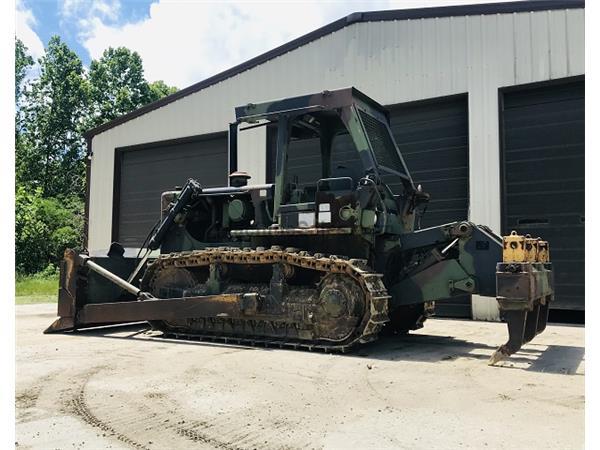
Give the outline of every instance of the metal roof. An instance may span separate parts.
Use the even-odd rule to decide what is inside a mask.
[[[96,135],[199,91],[257,66],[352,24],[369,22],[407,20],[461,16],[501,14],[534,11],[585,8],[585,0],[529,0],[523,1],[448,6],[440,7],[362,12],[355,12],[253,58],[247,61],[174,93],[85,132],[84,136],[89,139]]]

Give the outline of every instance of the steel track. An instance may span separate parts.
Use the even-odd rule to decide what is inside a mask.
[[[371,270],[365,260],[349,259],[335,255],[311,254],[291,248],[284,249],[275,246],[270,248],[245,249],[222,247],[186,252],[181,252],[162,255],[148,266],[142,285],[150,286],[160,270],[167,267],[198,268],[208,267],[212,264],[260,265],[287,264],[294,267],[313,270],[327,274],[344,274],[354,279],[364,292],[365,302],[365,313],[356,328],[344,338],[338,341],[310,340],[291,338],[285,335],[277,336],[264,336],[248,333],[247,329],[274,329],[282,326],[277,321],[252,318],[246,320],[221,318],[210,319],[212,330],[200,331],[195,329],[191,332],[179,326],[173,326],[165,322],[152,322],[154,328],[162,331],[165,337],[216,341],[257,346],[274,346],[298,349],[346,352],[355,345],[375,340],[383,326],[388,320],[388,302],[389,296],[382,280],[382,275]],[[285,317],[281,317],[292,327],[296,326]],[[230,332],[225,332],[226,327]]]

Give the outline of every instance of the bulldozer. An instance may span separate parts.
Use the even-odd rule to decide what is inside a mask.
[[[390,128],[389,114],[384,107],[354,87],[260,103],[253,103],[235,108],[235,121],[229,125],[230,154],[237,154],[239,134],[256,127],[269,127],[276,148],[274,183],[252,185],[248,174],[236,169],[229,175],[229,186],[204,188],[201,180],[190,178],[183,186],[162,193],[160,200],[160,217],[137,254],[130,254],[116,241],[104,252],[66,250],[61,266],[57,319],[45,333],[73,331],[93,327],[144,321],[167,337],[209,340],[248,345],[264,345],[341,353],[377,339],[384,330],[399,334],[419,329],[434,312],[435,302],[461,295],[475,294],[496,297],[501,316],[508,326],[508,340],[495,351],[490,360],[491,365],[508,357],[545,329],[554,289],[548,242],[529,236],[497,236],[490,228],[463,220],[422,229],[420,223],[430,198],[421,185],[415,185]],[[290,153],[309,141],[317,149],[321,165],[319,173],[290,171]]]

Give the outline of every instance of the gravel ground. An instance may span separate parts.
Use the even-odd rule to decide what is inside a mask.
[[[62,449],[134,448],[143,449],[216,448],[220,449],[343,448],[514,449],[582,449],[584,438],[584,327],[549,325],[546,331],[499,368],[485,365],[496,346],[506,339],[504,324],[434,319],[428,321],[423,329],[404,337],[386,337],[347,356],[287,350],[229,346],[207,343],[164,339],[140,325],[60,335],[42,335],[42,331],[55,317],[56,304],[17,305],[16,402],[17,448]]]

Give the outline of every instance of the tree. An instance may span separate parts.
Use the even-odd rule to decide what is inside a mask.
[[[142,60],[138,53],[123,47],[106,49],[101,58],[91,62],[88,78],[90,85],[90,115],[87,126],[92,128],[140,107],[151,101],[151,90],[144,76]]]
[[[28,145],[23,135],[24,123],[24,116],[22,108],[23,104],[23,85],[27,72],[34,62],[33,58],[27,53],[27,48],[20,39],[15,38],[15,155],[17,168],[22,156],[27,153]],[[17,175],[20,171],[17,169]]]
[[[151,101],[155,101],[161,98],[172,94],[178,91],[178,88],[169,86],[161,80],[159,80],[149,84],[150,91],[151,95]]]
[[[82,197],[84,190],[84,143],[81,132],[88,99],[88,93],[81,60],[58,36],[53,36],[49,42],[44,56],[39,59],[40,77],[31,84],[31,88],[26,94],[25,120],[26,124],[24,134],[29,146],[18,156],[17,169],[17,180],[33,189],[39,187],[43,197],[74,194]]]
[[[145,80],[142,60],[139,54],[124,47],[114,48],[110,47],[103,52],[102,58],[91,62],[88,78],[90,86],[90,109],[87,124],[88,129],[92,128],[112,120],[129,112],[177,91],[177,88],[168,86],[161,80],[150,84]]]
[[[15,37],[15,102],[17,107],[21,105],[22,91],[22,85],[28,70],[34,64],[34,60],[27,52],[28,50],[21,40]]]
[[[79,58],[59,37],[55,36],[50,39],[44,56],[38,60],[40,77],[24,86],[29,68],[34,62],[21,41],[15,40],[15,101],[17,113],[15,132],[16,170],[16,260],[18,273],[34,273],[58,262],[65,247],[81,246],[83,229],[83,204],[85,161],[84,131],[156,100],[177,90],[160,81],[150,84],[145,80],[141,57],[125,48],[107,49],[99,60],[93,61],[87,75]]]
[[[43,198],[40,188],[31,190],[19,185],[16,190],[15,203],[15,259],[17,272],[21,274],[35,273],[44,269],[50,264],[57,265],[61,258],[65,248],[69,247],[74,248],[81,246],[81,237],[83,230],[83,205],[81,200],[76,197],[64,198]]]

